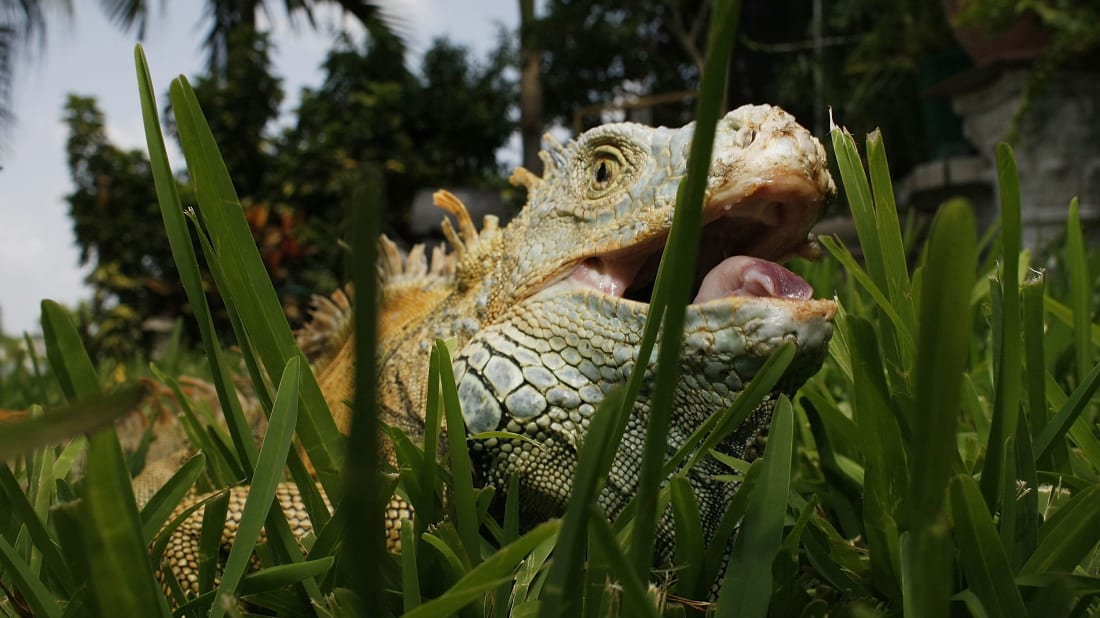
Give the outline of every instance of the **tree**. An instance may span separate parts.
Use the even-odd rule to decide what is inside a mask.
[[[94,269],[87,279],[93,290],[93,299],[88,308],[85,332],[91,354],[125,358],[150,343],[141,326],[144,319],[151,315],[180,313],[186,301],[182,295],[159,213],[148,160],[140,150],[124,151],[111,144],[106,136],[104,118],[93,99],[70,95],[65,107],[65,121],[69,129],[67,144],[68,161],[75,189],[67,197],[81,264],[94,263]]]

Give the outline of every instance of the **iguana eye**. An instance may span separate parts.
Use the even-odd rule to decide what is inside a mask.
[[[619,153],[609,147],[601,147],[594,155],[592,161],[589,184],[589,194],[594,197],[600,195],[618,183],[620,174],[623,170],[624,162]]]

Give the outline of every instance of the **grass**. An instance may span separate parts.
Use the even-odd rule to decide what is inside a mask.
[[[64,310],[47,301],[43,313],[47,363],[30,351],[3,375],[5,406],[32,406],[29,418],[0,425],[0,553],[0,615],[236,615],[240,597],[251,611],[327,616],[389,613],[415,616],[688,615],[698,606],[718,616],[809,615],[1088,615],[1099,610],[1100,455],[1094,394],[1100,383],[1100,327],[1092,320],[1096,256],[1087,253],[1075,203],[1068,210],[1065,242],[1054,250],[1059,268],[1043,273],[1021,246],[1018,181],[1010,149],[997,150],[1002,219],[993,244],[979,242],[968,204],[944,203],[919,246],[903,235],[894,203],[882,135],[868,135],[865,158],[848,132],[834,127],[831,143],[860,238],[862,263],[835,239],[821,239],[829,254],[820,262],[796,267],[819,292],[833,290],[841,304],[827,362],[793,399],[779,398],[764,458],[753,463],[730,461],[730,477],[743,483],[720,523],[716,538],[733,541],[728,570],[715,605],[702,605],[721,566],[721,552],[705,548],[695,500],[678,466],[710,451],[771,389],[794,352],[786,347],[768,362],[731,409],[710,419],[670,461],[664,461],[660,433],[649,435],[643,485],[631,505],[613,522],[593,506],[641,379],[605,401],[586,436],[566,516],[520,533],[517,501],[508,499],[501,522],[487,514],[493,488],[474,488],[462,435],[450,433],[447,462],[434,461],[442,421],[462,426],[446,342],[435,342],[429,378],[426,448],[374,422],[372,303],[356,302],[360,381],[349,439],[340,436],[282,314],[246,227],[231,182],[186,79],[173,81],[170,94],[198,204],[194,214],[183,209],[166,156],[144,57],[137,51],[139,86],[160,204],[176,262],[203,335],[203,351],[228,427],[209,432],[189,407],[184,417],[204,452],[179,470],[162,492],[140,510],[129,487],[130,466],[107,424],[146,392],[139,386],[112,387],[114,369],[92,367]],[[201,595],[172,611],[152,575],[170,530],[182,520],[172,512],[192,486],[219,489],[243,480],[253,486],[240,523],[241,535],[217,587],[209,561],[199,569]],[[227,305],[243,365],[270,424],[266,440],[256,448],[230,372],[237,360],[214,335],[199,256]],[[376,175],[365,169],[355,207],[353,276],[363,297],[370,298],[380,194]],[[669,250],[688,264],[663,263],[647,331],[651,347],[661,324],[677,333],[687,293],[668,286],[691,261],[690,252]],[[299,549],[280,510],[270,508],[275,484],[289,476],[302,490],[317,531]],[[655,516],[668,503],[676,516],[675,577],[650,573]],[[402,530],[402,555],[388,555],[382,545],[381,506],[394,491],[413,505],[419,517]],[[695,169],[682,192],[677,221],[669,247],[690,247],[701,175]],[[717,117],[722,68],[711,61],[705,72],[700,136]],[[201,553],[214,556],[227,496],[215,491],[208,503]],[[399,464],[395,481],[378,470],[375,445],[384,431],[394,440]],[[677,350],[667,342],[658,352],[658,384],[671,384]],[[733,2],[716,7],[732,16],[712,36],[718,58],[735,29]],[[294,444],[304,448],[335,511],[330,515]],[[259,528],[267,531],[259,572],[245,569]],[[159,378],[184,403],[172,362]],[[72,472],[77,455],[87,457],[82,477]],[[701,138],[692,160],[710,160]]]

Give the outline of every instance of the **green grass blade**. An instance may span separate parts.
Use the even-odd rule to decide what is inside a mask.
[[[614,455],[612,445],[616,443],[614,433],[623,421],[620,417],[629,413],[622,404],[623,392],[615,390],[609,393],[594,414],[585,439],[578,454],[577,472],[566,508],[550,571],[542,591],[539,613],[540,618],[578,615],[580,611],[580,597],[575,593],[582,588],[588,530],[588,505],[594,502]]]
[[[324,558],[304,561],[299,563],[273,566],[245,575],[240,584],[240,594],[244,596],[299,583],[305,580],[322,576],[331,568],[334,562],[335,558],[330,556]]]
[[[910,293],[910,283],[906,255],[906,248],[902,238],[885,149],[880,131],[876,130],[868,134],[866,143],[868,166],[874,198],[876,228],[882,254],[882,261],[887,291],[892,305],[911,330],[916,324],[915,308]],[[906,361],[912,357],[913,349],[901,350],[899,361]]]
[[[4,573],[11,578],[11,583],[22,596],[31,610],[34,616],[41,616],[51,618],[59,618],[63,615],[59,600],[35,575],[29,566],[7,540],[0,536],[0,564]]]
[[[1093,286],[1086,254],[1079,213],[1078,199],[1075,197],[1071,200],[1066,228],[1066,259],[1069,273],[1070,291],[1070,307],[1073,312],[1074,353],[1078,383],[1083,383],[1092,363],[1095,353],[1094,346],[1089,343],[1089,332],[1091,324],[1091,300],[1095,290]]]
[[[439,359],[439,370],[441,381],[441,389],[447,424],[448,453],[451,466],[453,499],[455,507],[455,523],[464,547],[471,562],[476,565],[481,559],[478,529],[480,518],[478,514],[473,489],[472,465],[466,443],[465,425],[463,420],[449,352],[443,339],[437,339],[435,349]],[[421,488],[425,493],[429,488]]]
[[[592,538],[610,564],[611,570],[618,578],[618,583],[622,585],[624,613],[633,616],[646,616],[650,618],[658,618],[659,615],[653,601],[647,592],[646,580],[641,578],[631,569],[608,521],[598,507],[592,506],[590,510],[590,523],[592,527]]]
[[[1045,306],[1048,312],[1064,324],[1073,327],[1076,318],[1071,308],[1048,295],[1044,299]],[[1100,325],[1094,323],[1089,327],[1088,336],[1094,346],[1100,346]]]
[[[43,523],[43,518],[36,514],[35,509],[28,500],[8,465],[0,464],[0,494],[6,498],[6,505],[15,520],[25,526],[30,539],[36,549],[41,552],[44,569],[58,585],[60,592],[67,596],[71,595],[75,587],[73,574],[60,549]]]
[[[226,492],[212,500],[204,507],[202,524],[200,532],[198,580],[200,593],[205,593],[214,589],[219,563],[221,559],[221,538],[225,528],[230,496],[230,492]]]
[[[871,276],[861,267],[851,252],[836,239],[827,237],[820,237],[819,241],[834,258],[841,262],[848,274],[868,293],[894,326],[902,345],[913,349],[913,337],[912,333],[883,291],[875,284]]]
[[[719,596],[719,616],[766,616],[772,589],[772,564],[782,544],[782,534],[790,486],[791,462],[793,447],[793,411],[787,396],[780,396],[775,408],[757,485],[753,488],[739,533],[735,538],[725,578]]]
[[[406,614],[417,608],[421,603],[421,596],[419,580],[419,568],[417,535],[414,533],[414,529],[408,521],[404,521],[400,530],[401,544],[402,590],[403,610]]]
[[[159,122],[159,114],[147,63],[141,47],[136,46],[135,56],[142,113],[151,170],[156,188],[158,203],[175,265],[200,331],[205,353],[217,391],[219,403],[229,425],[243,427],[247,426],[224,355],[215,333],[213,319],[207,300],[202,276],[174,176],[171,170]],[[250,474],[256,460],[257,448],[249,433],[239,431],[233,433],[234,443],[246,471]]]
[[[180,141],[200,206],[200,214],[230,286],[221,293],[234,298],[245,327],[268,372],[273,375],[281,371],[290,357],[299,357],[304,366],[308,362],[297,345],[259,253],[214,140],[193,92],[184,77],[172,81],[170,96],[179,131]],[[305,371],[302,382],[302,413],[299,417],[298,435],[315,469],[319,481],[332,501],[338,502],[342,491],[339,473],[343,463],[345,445],[311,371]]]
[[[979,599],[990,616],[1023,617],[1028,615],[1019,591],[1013,580],[1013,572],[997,535],[997,531],[977,484],[969,475],[957,475],[951,479],[950,493],[952,510],[955,522],[954,534],[959,550],[959,557],[970,588]]]
[[[1080,385],[1074,390],[1069,399],[1061,408],[1055,416],[1036,436],[1034,443],[1034,449],[1037,460],[1042,460],[1047,457],[1054,446],[1062,441],[1064,437],[1085,409],[1100,383],[1100,363],[1086,375]]]
[[[430,355],[428,377],[428,388],[425,412],[425,427],[423,445],[425,453],[437,453],[442,421],[442,404],[439,386],[439,353],[433,348]],[[435,456],[422,457],[419,476],[420,497],[414,504],[417,515],[414,523],[417,534],[421,533],[437,520],[435,487],[438,467]]]
[[[1019,259],[1021,243],[1021,220],[1019,182],[1014,156],[1009,145],[1002,143],[997,145],[996,158],[999,186],[1002,235],[1001,284],[1003,310],[1000,315],[1001,332],[992,334],[1000,343],[999,354],[995,355],[995,396],[991,432],[981,479],[981,488],[990,508],[996,507],[1002,475],[1000,468],[1005,459],[1002,449],[1008,438],[1015,436],[1021,392],[1020,368],[1022,364],[1019,287]]]
[[[662,262],[668,262],[665,277],[658,277],[657,287],[668,287],[668,304],[665,308],[655,381],[652,391],[636,499],[638,505],[630,554],[630,562],[639,578],[646,578],[652,563],[657,516],[657,495],[664,480],[662,473],[679,369],[685,309],[690,299],[692,277],[684,275],[693,270],[701,233],[703,204],[709,175],[715,130],[718,121],[740,16],[741,0],[727,0],[714,2],[706,59],[702,71],[700,91],[695,117],[696,123],[687,165],[687,174],[679,189],[670,232]],[[639,371],[646,363],[638,362],[634,372]]]
[[[117,418],[133,410],[145,396],[146,390],[141,384],[130,384],[106,394],[95,393],[72,399],[69,403],[40,415],[0,424],[0,461],[9,461],[18,455],[41,447],[58,443],[81,433],[91,432],[101,428],[110,428],[110,424]]]
[[[914,381],[915,394],[910,459],[909,519],[911,535],[907,549],[903,549],[902,571],[904,602],[907,615],[946,616],[954,561],[947,535],[944,506],[948,483],[957,455],[955,437],[961,390],[969,343],[970,294],[973,287],[977,262],[975,221],[968,204],[954,199],[942,206],[932,225],[918,321],[920,325]]]
[[[352,287],[365,301],[353,303],[353,317],[355,354],[354,385],[350,431],[344,468],[345,498],[348,521],[353,522],[346,530],[344,550],[341,555],[357,578],[354,590],[368,606],[381,606],[384,599],[384,574],[382,568],[386,560],[384,513],[389,496],[382,493],[380,425],[377,392],[378,375],[376,349],[378,323],[376,298],[380,297],[378,286],[377,247],[384,201],[382,176],[374,167],[360,171],[355,179],[348,206],[351,217],[351,240],[355,257],[351,265]]]
[[[878,233],[871,191],[855,141],[847,129],[833,125],[830,131],[834,153],[859,240],[862,251],[873,286],[883,293],[889,289],[884,265],[882,261],[883,254]]]
[[[158,489],[146,504],[141,509],[143,536],[148,544],[153,538],[194,485],[205,468],[205,456],[201,453],[197,453],[186,462],[162,487]]]
[[[906,496],[908,488],[907,453],[898,424],[898,414],[883,373],[877,335],[870,322],[854,316],[849,316],[851,358],[854,381],[853,415],[860,433],[859,448],[863,451],[865,468],[863,512],[873,572],[880,583],[879,590],[892,591],[892,583],[900,572],[897,529],[908,529]]]
[[[221,582],[210,614],[212,618],[218,618],[224,614],[229,601],[236,592],[240,581],[247,569],[261,529],[264,525],[266,515],[273,507],[276,487],[282,479],[288,452],[291,446],[298,409],[298,400],[301,371],[299,359],[293,357],[287,363],[280,380],[267,432],[257,460],[256,472],[251,480],[251,487],[243,508],[235,541],[226,560]]]
[[[1100,540],[1100,485],[1092,485],[1074,496],[1059,508],[1040,529],[1039,545],[1018,573],[1019,577],[1050,572],[1071,572],[1093,549]]]
[[[113,428],[106,428],[89,436],[85,477],[81,490],[82,543],[88,559],[90,582],[94,597],[102,613],[120,612],[124,615],[154,616],[167,614],[167,604],[159,592],[147,554],[138,513],[122,451]],[[69,400],[101,394],[96,373],[75,329],[63,309],[52,301],[42,301],[42,323],[48,358]]]
[[[675,552],[675,562],[679,569],[677,584],[677,594],[689,598],[702,598],[705,590],[699,577],[701,573],[702,565],[700,558],[706,551],[703,543],[704,535],[697,501],[689,481],[684,476],[675,476],[670,480],[671,502],[674,517],[676,545]]]
[[[1033,447],[1035,431],[1044,426],[1052,419],[1053,413],[1047,406],[1045,356],[1045,314],[1043,297],[1045,292],[1046,274],[1041,273],[1026,280],[1021,290],[1021,301],[1023,312],[1024,355],[1026,363],[1026,392],[1028,407],[1029,426],[1032,430]],[[1068,454],[1066,450],[1064,441],[1059,440],[1047,457],[1039,459],[1046,469],[1067,471]]]
[[[455,615],[461,608],[497,587],[503,581],[511,579],[513,571],[526,558],[545,540],[552,537],[560,531],[562,523],[560,520],[553,520],[539,525],[513,543],[502,548],[469,571],[441,596],[428,602],[405,614],[405,618],[449,617]]]

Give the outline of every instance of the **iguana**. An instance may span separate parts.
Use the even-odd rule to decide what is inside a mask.
[[[381,239],[380,268],[379,405],[383,421],[416,438],[422,435],[429,352],[436,337],[455,341],[453,366],[467,434],[498,430],[522,435],[523,439],[492,437],[468,442],[478,481],[506,488],[509,476],[517,475],[522,522],[528,526],[560,514],[569,496],[580,446],[597,406],[610,390],[625,382],[635,363],[656,270],[669,229],[695,126],[672,129],[622,123],[599,126],[562,146],[548,137],[542,177],[519,167],[510,180],[528,190],[527,206],[504,228],[490,215],[478,231],[462,203],[446,192],[436,194],[436,203],[455,217],[457,228],[445,219],[442,228],[452,252],[437,248],[429,260],[422,245],[403,255],[389,239]],[[775,106],[745,106],[728,113],[718,124],[708,183],[693,302],[687,309],[676,406],[669,434],[670,454],[705,419],[728,406],[778,345],[794,341],[798,352],[776,390],[791,393],[818,369],[825,356],[835,310],[832,300],[814,300],[809,284],[777,263],[819,252],[810,231],[835,189],[822,145],[789,114]],[[299,342],[317,358],[313,368],[339,427],[346,432],[352,388],[353,343],[346,296],[324,300]],[[598,503],[612,516],[622,509],[636,487],[648,410],[649,386],[643,387]],[[708,456],[689,473],[708,541],[736,487],[712,478],[726,470]],[[717,448],[747,461],[758,456],[776,398],[770,396]],[[170,563],[181,583],[191,579],[201,524],[201,510],[177,531]],[[280,500],[302,534],[311,528],[292,484],[280,488]],[[670,512],[659,519],[657,560],[669,560],[675,533]],[[388,512],[391,547],[401,518],[410,516],[407,505],[397,500]],[[236,489],[230,511],[238,507],[247,488]],[[385,456],[393,463],[393,447],[385,446]]]

